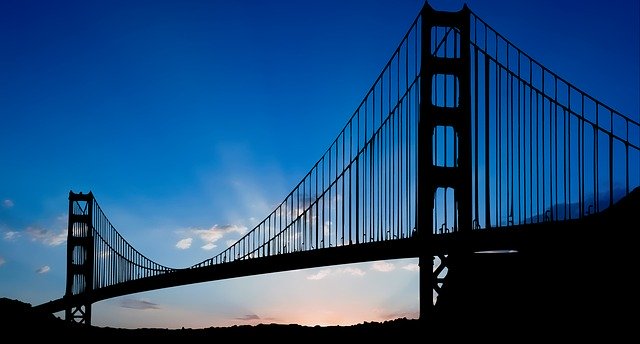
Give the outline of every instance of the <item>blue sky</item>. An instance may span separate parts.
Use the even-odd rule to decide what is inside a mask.
[[[161,264],[184,268],[214,255],[267,215],[311,168],[354,111],[421,8],[423,1],[253,1],[2,1],[0,9],[0,296],[38,304],[64,295],[67,192],[92,191],[113,224],[134,247]],[[418,315],[418,273],[415,259],[321,268],[211,282],[132,295],[94,304],[93,324],[103,326],[136,327],[201,327],[270,322],[330,325],[374,321]],[[637,120],[640,112],[640,8],[636,1],[525,1],[467,1],[473,11],[524,51],[590,95]],[[458,10],[464,1],[431,1],[434,8]]]

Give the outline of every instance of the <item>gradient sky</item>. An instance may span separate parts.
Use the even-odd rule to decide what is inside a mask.
[[[185,267],[213,256],[266,216],[311,168],[353,113],[421,8],[423,0],[339,1],[43,1],[5,0],[0,3],[0,296],[37,304],[63,296],[65,289],[67,192],[92,192],[113,224],[131,244],[156,262],[173,267]],[[270,322],[313,325],[346,324],[418,316],[418,261],[410,259],[319,268],[211,282],[131,295],[94,304],[93,325],[115,327],[201,327]],[[640,8],[637,1],[577,1],[545,0],[529,2],[474,0],[467,2],[472,10],[525,52],[590,95],[637,120],[640,112]],[[436,9],[458,10],[464,1],[430,1]],[[225,235],[212,242],[213,232]]]

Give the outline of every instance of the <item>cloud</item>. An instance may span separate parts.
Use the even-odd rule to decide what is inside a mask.
[[[55,232],[56,231],[49,230],[42,228],[28,227],[25,231],[32,241],[37,241],[49,246],[57,246],[62,244],[66,242],[67,238],[67,230],[63,228],[59,231]]]
[[[6,261],[5,260],[3,257],[0,257],[0,266],[4,265]]]
[[[215,244],[227,235],[235,233],[241,235],[247,234],[247,227],[240,225],[215,225],[208,229],[195,228],[187,229],[185,233],[191,237],[180,240],[178,244],[182,243],[183,247],[176,246],[182,249],[186,249],[190,247],[193,239],[192,237],[196,237],[203,242],[202,249],[205,250],[211,250],[219,245]],[[227,240],[226,243],[230,246],[238,240]],[[185,231],[180,231],[184,233]],[[231,242],[231,244],[227,243]]]
[[[412,263],[402,266],[401,268],[408,271],[417,272],[420,270],[419,265],[416,263]]]
[[[188,249],[190,248],[193,240],[192,238],[186,238],[178,241],[175,246],[179,249],[183,250]]]
[[[192,229],[192,233],[208,244],[212,244],[224,237],[227,234],[236,233],[242,235],[246,233],[248,229],[244,226],[236,225],[225,225],[221,226],[215,225],[209,229]]]
[[[342,274],[343,273],[348,274],[354,276],[363,276],[366,274],[365,271],[362,270],[358,268],[350,268],[350,267],[348,268],[340,269]]]
[[[21,236],[21,233],[16,231],[8,231],[4,233],[4,239],[10,241],[15,240]]]
[[[402,310],[404,311],[399,311],[383,313],[381,316],[384,320],[392,320],[402,318],[414,319],[418,319],[419,317],[419,310]]]
[[[318,273],[311,275],[307,276],[307,279],[310,280],[319,280],[323,279],[331,274],[331,269],[322,269],[324,270],[320,270]]]
[[[234,318],[237,320],[247,321],[258,320],[262,319],[258,316],[259,315],[254,314],[249,314],[239,317]]]
[[[12,208],[14,206],[14,202],[13,201],[9,199],[6,199],[2,201],[2,206],[5,208]]]
[[[309,280],[320,280],[330,276],[341,275],[349,275],[359,277],[365,276],[366,272],[359,268],[346,267],[348,268],[338,268],[330,269],[332,268],[323,269],[316,273],[305,277]]]
[[[377,261],[379,262],[374,262],[371,267],[371,269],[376,271],[383,272],[389,272],[395,270],[395,265],[392,263],[390,263],[382,261]]]
[[[217,247],[217,245],[210,242],[204,245],[200,247],[205,250],[210,250],[216,247]]]
[[[36,270],[36,273],[41,274],[47,273],[51,270],[49,266],[45,265],[46,266],[43,266]]]
[[[139,310],[158,309],[160,308],[159,305],[146,300],[132,299],[127,298],[125,299],[120,300],[120,306],[124,308],[135,309]]]

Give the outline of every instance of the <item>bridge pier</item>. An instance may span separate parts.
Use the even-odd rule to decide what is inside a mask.
[[[426,1],[421,13],[421,43],[420,106],[418,129],[418,169],[417,224],[420,243],[420,319],[425,322],[434,318],[434,292],[439,291],[442,281],[438,276],[449,262],[462,259],[467,252],[464,247],[464,240],[460,241],[461,245],[441,259],[441,265],[434,272],[434,252],[431,239],[436,229],[448,232],[461,232],[470,231],[472,226],[472,163],[471,112],[470,11],[466,5],[458,12],[435,11]],[[436,207],[437,196],[446,204],[443,208]],[[444,217],[442,226],[435,221],[440,211],[440,217]],[[448,205],[447,196],[453,192],[453,202]],[[452,214],[447,214],[447,208],[454,209]]]

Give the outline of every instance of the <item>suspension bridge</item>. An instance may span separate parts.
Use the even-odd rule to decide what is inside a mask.
[[[35,307],[47,312],[65,311],[66,320],[91,325],[91,305],[99,301],[128,294],[195,283],[289,270],[384,259],[418,257],[420,266],[420,319],[430,319],[439,301],[431,296],[442,292],[447,283],[446,271],[455,276],[454,260],[476,252],[494,250],[520,250],[582,227],[587,221],[601,223],[609,208],[640,185],[640,121],[614,110],[551,71],[507,39],[465,6],[458,12],[435,11],[426,3],[355,111],[321,157],[277,207],[241,239],[218,254],[184,269],[160,265],[130,245],[111,223],[92,194],[69,193],[66,294],[61,298]]]

